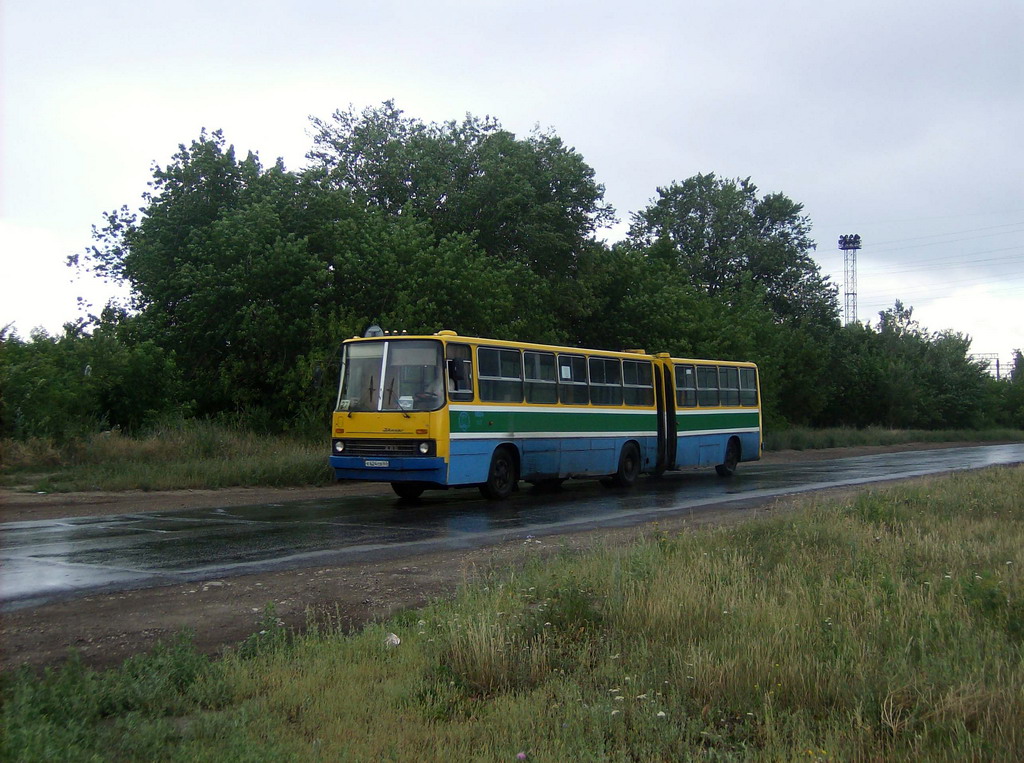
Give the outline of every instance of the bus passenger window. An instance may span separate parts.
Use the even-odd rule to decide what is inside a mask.
[[[452,401],[471,401],[473,397],[473,368],[471,351],[469,345],[449,343],[446,348],[447,382],[448,397]]]
[[[740,404],[746,406],[755,406],[758,404],[756,368],[739,368],[740,380]]]
[[[609,405],[622,405],[623,393],[621,383],[621,367],[618,359],[591,357],[589,361],[590,377],[590,395],[592,404]]]
[[[622,360],[623,377],[624,401],[626,405],[637,406],[653,406],[654,396],[652,367],[650,362]]]
[[[718,369],[714,366],[696,366],[698,404],[701,406],[718,406],[720,403]]]
[[[521,403],[523,399],[522,362],[519,349],[478,348],[479,376],[479,391],[481,400],[491,402],[514,402]]]
[[[558,401],[555,357],[553,353],[527,352],[523,354],[525,371],[526,401],[530,403],[545,404],[554,404]]]
[[[589,401],[588,381],[586,360],[583,356],[567,355],[558,355],[558,379],[559,401],[564,404],[586,405]]]
[[[734,367],[721,366],[719,370],[721,393],[721,403],[724,405],[739,405],[740,399],[738,369]]]
[[[677,407],[695,407],[697,403],[696,378],[693,365],[675,365]]]

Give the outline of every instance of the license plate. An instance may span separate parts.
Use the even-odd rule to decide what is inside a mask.
[[[388,460],[365,460],[365,467],[389,467],[390,463]]]

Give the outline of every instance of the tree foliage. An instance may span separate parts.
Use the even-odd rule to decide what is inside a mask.
[[[44,332],[34,332],[27,342],[7,332],[0,332],[0,434],[19,438],[38,437],[64,439],[114,427],[131,429],[164,416],[181,413],[179,381],[172,354],[150,340],[127,342],[119,334],[115,312],[107,309],[89,334],[84,332],[80,323],[66,325],[62,335],[53,338]]]
[[[762,364],[762,385],[774,416],[805,424],[817,419],[826,403],[822,385],[807,385],[807,378],[820,378],[826,371],[829,347],[839,324],[836,290],[811,257],[810,221],[802,213],[802,206],[779,193],[760,196],[750,179],[724,180],[707,173],[658,189],[658,197],[648,208],[634,214],[627,247],[642,253],[660,269],[659,281],[687,288],[697,294],[688,300],[692,306],[685,314],[675,316],[675,326],[683,326],[694,354],[709,357],[737,357],[756,360]]]
[[[115,209],[94,230],[94,244],[70,263],[132,286],[133,304],[67,328],[61,337],[0,335],[3,433],[18,436],[63,436],[102,426],[136,427],[172,413],[232,417],[257,428],[321,427],[331,406],[340,341],[372,322],[417,333],[452,328],[462,334],[757,361],[769,420],[811,424],[957,426],[1022,415],[1019,377],[995,387],[968,357],[969,340],[954,332],[927,333],[901,304],[882,314],[879,324],[839,327],[836,290],[812,259],[811,225],[800,204],[779,193],[762,195],[749,179],[728,180],[706,173],[660,188],[650,206],[636,213],[626,240],[608,247],[596,235],[615,218],[591,166],[549,129],[518,137],[489,117],[427,124],[386,102],[376,109],[337,111],[329,119],[315,119],[308,167],[292,172],[280,160],[266,167],[254,153],[241,158],[218,130],[181,145],[166,166],[157,165],[140,209]]]
[[[613,221],[615,212],[603,200],[604,189],[582,157],[552,132],[536,130],[523,140],[501,127],[497,120],[467,115],[464,121],[426,124],[407,116],[390,101],[375,109],[336,111],[330,120],[314,119],[314,146],[308,156],[330,187],[346,193],[351,199],[393,215],[410,214],[429,222],[437,238],[470,232],[486,254],[504,262],[518,262],[543,276],[559,276],[574,272],[596,229]]]
[[[948,331],[930,333],[913,320],[913,310],[897,300],[894,307],[881,312],[876,326],[854,324],[843,329],[834,346],[829,404],[824,417],[827,422],[859,427],[876,424],[899,428],[969,428],[984,423],[992,423],[986,409],[986,390],[990,380],[983,364],[972,360],[969,354],[970,340],[959,333]]]
[[[296,226],[299,179],[279,163],[266,171],[254,154],[239,161],[220,133],[203,134],[189,146],[182,145],[166,168],[157,167],[140,216],[123,209],[107,215],[105,227],[95,232],[96,245],[87,253],[87,261],[99,272],[130,283],[135,299],[137,334],[160,344],[179,357],[188,395],[201,415],[233,410],[263,410],[273,417],[289,414],[290,405],[281,404],[280,388],[287,385],[290,370],[308,339],[311,313],[327,299],[328,272],[310,249],[303,231]]]
[[[810,221],[802,212],[802,205],[779,193],[759,197],[751,179],[725,180],[711,174],[700,174],[658,190],[658,199],[648,208],[635,214],[629,235],[635,245],[657,251],[662,256],[674,261],[691,283],[729,301],[748,279],[763,291],[767,307],[778,320],[802,319],[817,323],[831,323],[839,316],[835,288],[809,255],[815,246],[810,237]]]

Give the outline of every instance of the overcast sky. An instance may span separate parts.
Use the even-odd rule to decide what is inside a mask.
[[[622,222],[604,234],[610,242],[622,237],[632,213],[648,205],[660,187],[700,172],[751,178],[762,192],[781,192],[803,204],[812,221],[819,265],[843,288],[844,269],[837,236],[857,232],[864,242],[858,260],[858,319],[876,322],[878,313],[900,298],[928,330],[957,330],[974,337],[972,351],[1008,357],[1024,336],[1024,0],[901,0],[621,2],[496,1],[366,2],[299,0],[289,2],[0,0],[0,96],[2,103],[0,194],[0,325],[14,321],[22,337],[37,325],[54,332],[78,315],[75,297],[82,294],[101,307],[111,289],[91,281],[72,283],[64,258],[85,248],[103,212],[123,205],[138,207],[154,161],[163,164],[203,128],[221,129],[240,152],[255,150],[266,165],[280,155],[291,170],[301,168],[310,143],[307,119],[353,105],[358,109],[391,99],[410,116],[433,122],[489,114],[521,136],[535,126],[552,129],[594,168]]]

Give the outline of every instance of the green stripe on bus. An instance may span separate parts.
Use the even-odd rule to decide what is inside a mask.
[[[723,430],[757,428],[759,424],[759,415],[757,411],[748,412],[728,412],[693,415],[677,414],[677,429],[680,433],[692,431]]]
[[[511,432],[529,433],[562,432],[605,433],[649,431],[653,434],[657,428],[657,416],[654,412],[641,414],[600,411],[584,411],[560,412],[506,409],[481,411],[450,411],[450,428],[453,433]],[[745,429],[756,429],[759,425],[759,411],[731,411],[729,412],[692,414],[678,413],[676,419],[678,432]]]
[[[655,413],[643,414],[623,414],[612,412],[541,412],[525,409],[521,411],[450,411],[450,425],[452,433],[507,432],[533,433],[558,432],[602,433],[629,432],[648,430],[654,433],[657,427],[657,417]]]

